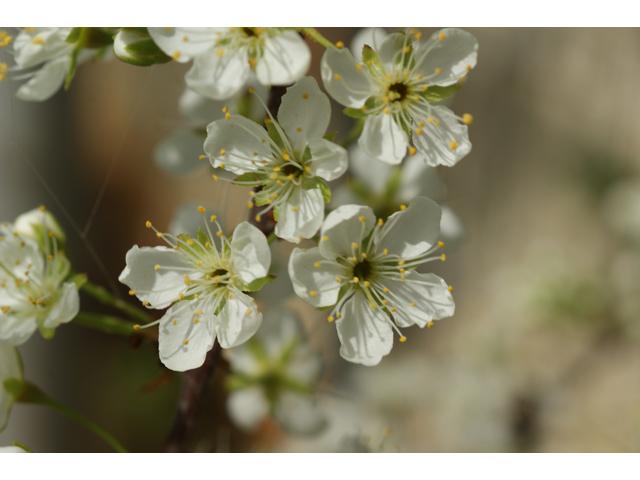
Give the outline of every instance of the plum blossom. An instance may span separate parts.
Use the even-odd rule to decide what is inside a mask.
[[[232,183],[247,186],[262,186],[261,190],[255,193],[249,205],[265,206],[257,218],[272,210],[277,221],[275,232],[276,236],[297,244],[302,238],[311,238],[318,230],[324,217],[324,203],[329,200],[330,192],[324,180],[330,181],[339,177],[346,171],[348,163],[346,150],[323,137],[329,123],[331,111],[329,100],[320,90],[313,77],[305,77],[286,91],[278,113],[278,123],[272,117],[268,122],[269,130],[239,115],[229,115],[224,119],[211,123],[207,128],[208,135],[203,148],[214,166],[242,175]]]
[[[266,237],[255,227],[246,222],[239,224],[230,238],[226,238],[216,217],[212,216],[209,223],[214,223],[218,229],[214,235],[206,223],[206,233],[200,229],[195,237],[184,234],[176,236],[158,231],[147,221],[148,226],[171,247],[132,247],[126,255],[126,266],[118,280],[131,288],[129,293],[138,297],[146,307],[158,309],[170,307],[161,319],[147,326],[159,324],[159,356],[164,365],[175,371],[184,371],[201,366],[208,351],[212,349],[216,338],[223,349],[241,345],[256,332],[262,321],[262,315],[252,297],[242,292],[258,290],[269,278],[267,274],[272,259]],[[204,215],[206,209],[199,207],[199,211]]]
[[[149,34],[164,52],[178,62],[195,61],[185,77],[188,86],[203,95],[218,100],[229,98],[242,88],[253,69],[259,82],[265,85],[288,85],[300,79],[308,70],[311,58],[310,50],[297,32],[284,30],[279,28],[245,27],[219,28],[210,27],[196,28],[166,27],[148,27]]]
[[[5,222],[0,227],[0,345],[16,346],[26,342],[38,327],[45,338],[53,336],[55,327],[72,320],[79,312],[79,298],[77,286],[73,281],[66,281],[72,268],[64,253],[60,250],[54,225],[59,227],[55,219],[48,223],[53,217],[40,206],[41,224],[34,223],[36,213],[30,212],[21,218],[13,225]],[[35,232],[39,232],[41,239],[34,239]],[[58,233],[65,236],[60,229]]]
[[[450,287],[437,275],[418,273],[414,268],[429,261],[445,259],[444,255],[432,255],[441,245],[438,240],[441,210],[436,203],[425,197],[418,197],[411,202],[408,207],[390,216],[386,223],[376,218],[371,208],[357,205],[342,206],[330,213],[322,226],[319,246],[306,250],[294,249],[289,262],[289,271],[296,294],[305,301],[316,308],[332,307],[327,320],[335,321],[341,345],[340,354],[345,360],[369,366],[376,365],[392,348],[394,329],[400,336],[400,342],[407,339],[398,329],[417,324],[421,327],[432,326],[432,321],[452,316],[455,308]]]
[[[305,340],[299,323],[295,317],[288,313],[273,311],[266,316],[263,325],[255,336],[242,346],[224,351],[226,357],[230,364],[231,374],[226,383],[231,392],[227,401],[227,410],[233,422],[242,429],[250,430],[256,427],[270,413],[278,424],[287,431],[295,434],[306,435],[317,433],[326,426],[326,419],[316,403],[314,392],[314,384],[318,379],[322,370],[322,362],[319,356]]]
[[[375,50],[368,46],[364,47],[361,62],[347,49],[326,49],[321,62],[322,76],[325,87],[334,99],[348,108],[346,113],[365,119],[364,129],[359,139],[359,145],[369,156],[386,163],[399,164],[408,150],[422,152],[428,165],[434,166],[441,165],[452,166],[472,150],[466,126],[472,122],[472,115],[457,116],[446,107],[431,104],[452,95],[458,88],[454,84],[476,65],[478,45],[474,36],[460,29],[446,28],[435,33],[426,41],[421,41],[421,32],[401,32],[388,35]]]

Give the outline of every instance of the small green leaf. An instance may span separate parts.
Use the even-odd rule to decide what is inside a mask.
[[[75,283],[78,289],[81,289],[84,284],[88,281],[87,275],[83,273],[81,274],[77,274],[69,279],[69,281]]]
[[[449,86],[443,87],[435,85],[436,86],[429,86],[426,92],[420,93],[421,96],[430,102],[438,102],[450,97],[464,86],[455,84]]]
[[[335,131],[334,132],[328,133],[323,136],[323,138],[331,142],[334,142],[335,135],[339,132]]]
[[[329,187],[326,183],[326,182],[320,179],[319,180],[318,185],[323,196],[323,198],[325,203],[329,203],[331,199],[331,191]]]
[[[73,44],[77,42],[80,37],[81,31],[82,31],[82,27],[73,27],[70,33],[66,39],[65,41],[68,43]]]
[[[250,283],[243,288],[243,291],[247,292],[251,292],[258,291],[264,287],[267,283],[271,282],[277,278],[275,275],[267,275],[267,276],[255,280]]]
[[[346,107],[348,108],[343,109],[343,113],[349,117],[358,119],[366,117],[367,115],[366,111],[361,110],[363,109],[358,109],[352,108]]]
[[[136,42],[130,43],[124,47],[126,51],[134,55],[140,55],[147,56],[154,55],[158,55],[162,52],[159,48],[151,38],[147,38]]]

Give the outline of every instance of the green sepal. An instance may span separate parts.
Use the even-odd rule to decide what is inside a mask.
[[[279,215],[279,208],[275,208],[271,211],[273,211],[273,217],[276,222],[278,221]]]
[[[143,35],[148,35],[148,31],[147,27],[123,27],[119,30],[124,31],[136,33]]]
[[[65,80],[64,89],[65,91],[68,90],[75,75],[77,67],[77,57],[81,48],[76,47],[72,52],[70,56],[70,60],[66,78]]]
[[[198,258],[207,254],[203,249],[204,243],[201,247],[198,243],[194,242],[190,245],[187,243],[189,240],[193,240],[189,235],[181,234],[176,237],[179,239],[179,248],[189,255]]]
[[[362,53],[363,61],[369,68],[370,72],[375,76],[384,75],[385,71],[378,57],[376,52],[368,45],[364,45]]]
[[[331,191],[329,187],[324,180],[320,179],[318,179],[318,185],[322,194],[325,203],[329,203],[331,199]]]
[[[407,136],[408,141],[411,137],[412,133],[411,126],[410,124],[406,122],[403,116],[399,116],[399,124]]]
[[[207,243],[211,241],[211,240],[208,235],[204,232],[198,226],[197,236],[197,240],[205,247]]]
[[[84,284],[88,281],[87,275],[83,273],[81,274],[76,274],[67,281],[75,283],[78,290],[80,290]]]
[[[82,27],[73,27],[71,31],[65,40],[68,43],[73,44],[77,42],[80,37],[80,35],[82,31]]]
[[[151,38],[148,38],[129,44],[124,47],[126,51],[133,55],[152,56],[158,55],[161,51],[159,48]]]
[[[225,380],[224,384],[227,391],[231,392],[243,389],[249,387],[256,382],[244,376],[236,374],[229,374]]]
[[[271,274],[264,277],[259,278],[244,286],[243,291],[246,292],[253,292],[261,290],[266,284],[271,282],[275,280],[277,276]]]
[[[323,139],[327,140],[331,142],[334,142],[335,136],[336,136],[338,132],[337,131],[333,131],[335,132],[328,133],[323,136]]]
[[[92,49],[101,48],[112,44],[113,40],[112,33],[109,33],[101,28],[87,27],[81,27],[81,31],[78,40],[78,49],[87,48]]]
[[[362,109],[350,108],[348,107],[343,109],[343,114],[352,118],[358,119],[366,117],[368,115],[365,110],[364,112]]]
[[[249,187],[251,188],[260,185],[260,182],[256,179],[256,175],[252,172],[247,172],[243,174],[242,174],[235,178],[234,182],[254,182],[254,184],[252,185],[240,184],[235,186],[244,187]]]
[[[33,453],[33,451],[29,448],[23,444],[19,442],[15,441],[12,442],[13,445],[23,449],[24,450],[28,453]]]
[[[24,391],[25,385],[24,381],[22,379],[14,378],[11,378],[4,380],[3,385],[4,390],[12,397],[15,399],[19,397],[22,393]]]
[[[266,124],[267,129],[269,137],[273,140],[280,149],[284,149],[285,148],[283,140],[278,130],[270,119]]]
[[[449,86],[443,87],[435,85],[436,86],[429,86],[426,92],[420,92],[419,95],[429,102],[437,102],[441,101],[450,97],[463,87],[463,85],[454,84]]]
[[[53,338],[55,334],[55,328],[50,328],[42,326],[44,325],[39,325],[39,329],[41,334],[44,338],[49,340]]]

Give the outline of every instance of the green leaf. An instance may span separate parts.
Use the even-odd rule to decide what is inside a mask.
[[[11,378],[4,380],[3,385],[4,390],[12,397],[18,397],[22,392],[24,388],[24,382],[22,379],[14,378]]]
[[[82,47],[78,46],[72,51],[70,58],[69,66],[64,86],[65,91],[68,90],[75,75],[77,66],[77,57]]]
[[[124,47],[126,51],[134,55],[144,55],[142,56],[158,55],[162,52],[152,39],[150,38],[137,41],[129,44]]]
[[[243,288],[243,292],[251,292],[258,291],[264,287],[267,283],[271,282],[277,278],[275,275],[267,275],[267,276],[255,280],[250,283]]]
[[[328,133],[323,136],[323,138],[331,142],[334,142],[335,135],[339,132],[335,131],[334,132]]]
[[[318,185],[321,191],[325,203],[329,203],[331,199],[331,191],[329,187],[326,183],[326,182],[320,179],[319,180]]]
[[[280,135],[278,130],[270,119],[267,119],[266,125],[269,137],[276,143],[281,150],[285,148],[283,140]]]
[[[69,279],[69,281],[75,283],[79,291],[82,287],[88,280],[87,275],[83,273],[84,274],[77,274]]]
[[[82,27],[73,27],[70,33],[66,39],[65,41],[68,43],[73,44],[77,42],[80,37],[81,31],[82,31]]]
[[[456,84],[455,85],[445,86],[447,87],[435,86],[429,86],[426,92],[418,93],[429,102],[438,102],[450,97],[464,86]]]
[[[358,109],[352,108],[346,107],[348,108],[343,109],[343,113],[349,117],[358,119],[366,117],[368,115],[365,110],[364,112],[362,109]]]

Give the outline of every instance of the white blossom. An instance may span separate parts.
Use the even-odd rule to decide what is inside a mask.
[[[221,100],[233,96],[245,83],[253,68],[259,82],[265,85],[288,85],[300,79],[308,70],[311,57],[309,49],[298,33],[277,28],[247,27],[218,28],[148,27],[149,33],[159,47],[168,55],[179,62],[195,61],[185,78],[188,86],[192,89],[210,98]]]
[[[5,380],[14,379],[22,380],[23,376],[22,371],[22,367],[18,353],[15,348],[6,346],[0,346],[0,432],[5,428],[12,405],[14,401],[13,396],[8,393],[4,386]]]
[[[24,449],[18,446],[9,446],[5,447],[0,447],[0,453],[29,453]]]
[[[56,327],[73,319],[79,311],[79,297],[76,283],[66,280],[72,267],[63,252],[59,250],[55,231],[42,226],[48,219],[45,209],[41,207],[42,222],[39,227],[28,232],[40,231],[43,238],[39,242],[18,232],[14,225],[5,222],[0,227],[0,344],[17,346],[24,343],[38,327],[47,339],[52,336]],[[34,220],[30,211],[29,218]]]
[[[346,150],[323,137],[329,123],[331,111],[329,100],[320,90],[312,77],[305,77],[287,90],[278,113],[278,122],[271,118],[269,132],[259,125],[239,115],[227,115],[226,119],[211,123],[207,129],[208,134],[204,148],[214,168],[222,168],[238,174],[249,174],[233,184],[264,187],[253,198],[249,205],[265,206],[257,218],[272,210],[277,221],[275,233],[278,237],[297,243],[303,238],[311,238],[318,230],[324,217],[324,204],[330,194],[328,187],[323,180],[331,181],[339,177],[346,171],[348,163]]]
[[[305,340],[297,319],[288,313],[276,311],[266,315],[263,325],[255,336],[242,346],[225,351],[225,356],[230,363],[231,373],[227,383],[231,391],[227,401],[227,410],[233,422],[239,427],[246,430],[253,429],[270,413],[281,427],[289,432],[302,435],[317,433],[325,427],[326,419],[316,403],[314,392],[314,384],[318,379],[322,370],[322,362],[319,356]]]
[[[468,113],[459,118],[444,106],[436,106],[431,103],[454,93],[440,88],[452,86],[475,66],[477,57],[477,43],[473,35],[459,29],[447,28],[437,32],[425,42],[421,41],[421,33],[403,32],[388,35],[375,51],[369,46],[364,48],[362,64],[348,49],[326,49],[320,65],[325,88],[336,101],[350,108],[362,110],[357,114],[367,118],[358,144],[368,155],[388,164],[398,164],[407,152],[421,151],[430,166],[443,165],[452,166],[472,150],[466,127],[473,119]]]
[[[444,255],[429,256],[442,245],[437,242],[441,211],[436,203],[425,197],[418,197],[411,202],[407,208],[390,216],[385,224],[381,218],[377,221],[371,208],[357,205],[342,206],[330,213],[322,226],[319,246],[307,250],[295,249],[290,257],[289,270],[296,294],[305,301],[316,308],[332,307],[328,321],[335,321],[341,345],[340,355],[348,361],[370,366],[377,364],[392,348],[394,328],[401,336],[401,342],[407,339],[398,329],[416,324],[421,327],[432,326],[430,322],[454,315],[454,305],[450,287],[437,275],[418,273],[414,268],[432,260],[445,260]]]
[[[265,236],[255,227],[246,222],[239,223],[229,240],[225,237],[216,217],[212,216],[210,220],[218,226],[215,236],[206,224],[206,233],[200,230],[195,238],[185,234],[176,236],[156,231],[158,236],[172,247],[132,247],[126,255],[127,265],[118,279],[131,288],[130,294],[135,295],[148,307],[158,309],[170,307],[161,319],[147,326],[159,323],[159,352],[161,361],[169,368],[176,371],[183,371],[199,367],[203,364],[206,354],[213,346],[216,339],[224,349],[236,346],[248,340],[258,329],[262,321],[262,315],[254,301],[245,291],[257,290],[263,282],[268,280],[267,275],[271,260],[269,247]],[[199,207],[200,212],[204,214],[205,208]],[[148,228],[154,227],[147,221]]]

